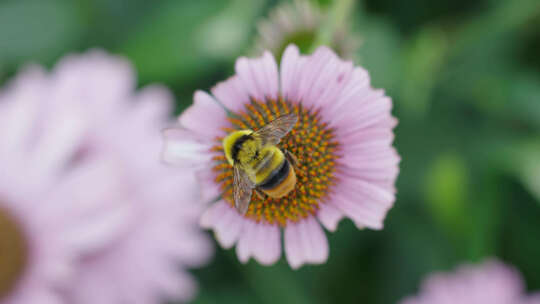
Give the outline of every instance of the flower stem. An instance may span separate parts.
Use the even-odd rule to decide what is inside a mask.
[[[355,4],[356,0],[335,0],[331,6],[328,10],[327,18],[325,19],[323,24],[319,30],[312,46],[312,52],[318,47],[322,45],[331,46],[333,34],[344,26],[345,26],[348,17],[350,16]]]

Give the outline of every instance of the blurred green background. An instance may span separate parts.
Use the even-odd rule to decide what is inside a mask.
[[[292,271],[283,259],[274,267],[263,267],[252,261],[246,265],[239,264],[233,250],[218,249],[215,260],[205,268],[194,271],[201,286],[196,303],[352,303],[391,304],[416,291],[421,279],[431,271],[448,270],[465,261],[480,261],[486,257],[496,256],[520,269],[530,290],[540,290],[540,3],[536,0],[439,0],[368,0],[356,2],[349,16],[351,35],[359,37],[362,42],[353,59],[370,70],[374,87],[384,88],[395,103],[394,113],[401,121],[396,130],[396,146],[402,157],[396,204],[387,217],[384,231],[358,231],[348,219],[341,223],[337,233],[329,234],[330,258],[326,264]],[[206,89],[232,74],[235,57],[249,53],[256,35],[256,23],[282,1],[272,0],[200,0],[194,1],[96,0],[4,0],[0,2],[0,82],[4,82],[26,62],[38,62],[50,67],[63,55],[98,47],[130,58],[136,67],[141,85],[153,82],[166,83],[177,96],[177,113],[190,104],[194,89]],[[331,11],[340,1],[320,1],[321,8]]]

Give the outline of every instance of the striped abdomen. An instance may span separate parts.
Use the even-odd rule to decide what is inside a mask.
[[[275,146],[269,146],[260,150],[257,157],[247,166],[251,168],[254,178],[253,182],[255,183],[256,187],[264,192],[271,197],[276,198],[283,197],[293,190],[296,183],[296,175],[293,168],[281,150]]]

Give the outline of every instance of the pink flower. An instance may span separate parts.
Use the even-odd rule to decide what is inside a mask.
[[[465,304],[476,304],[480,303],[499,304],[533,304],[540,303],[540,297],[526,297],[525,292],[521,277],[517,271],[495,260],[491,260],[477,266],[469,265],[460,266],[454,273],[444,274],[435,274],[428,277],[424,282],[418,296],[408,298],[400,302],[402,304],[452,304],[456,303]]]
[[[316,43],[318,33],[330,16],[316,2],[308,0],[295,0],[280,3],[269,12],[268,17],[260,20],[257,25],[257,34],[254,47],[257,53],[261,53],[268,50],[279,58],[286,47],[288,43],[297,41],[308,49]],[[349,24],[340,20],[344,23],[330,33],[330,40],[332,48],[343,58],[351,58],[356,53],[361,42],[359,38],[349,31]]]
[[[329,231],[335,231],[340,220],[347,216],[360,228],[382,229],[384,217],[395,201],[394,184],[399,171],[399,157],[392,145],[394,135],[392,130],[398,121],[391,115],[392,102],[382,91],[371,88],[368,74],[364,69],[339,59],[329,48],[321,47],[312,56],[300,56],[297,46],[289,46],[284,53],[279,68],[269,51],[257,59],[239,58],[236,63],[236,75],[212,88],[212,96],[201,91],[195,92],[194,103],[179,118],[180,127],[164,130],[165,143],[162,158],[169,163],[195,168],[204,190],[203,199],[213,203],[203,215],[201,221],[202,226],[213,229],[220,244],[227,249],[235,245],[239,260],[245,263],[252,257],[262,264],[271,265],[281,257],[281,230],[284,230],[285,255],[292,268],[297,268],[306,263],[319,264],[327,260],[329,252],[327,239],[320,223]],[[293,129],[281,140],[279,147],[287,149],[298,159],[297,182],[294,190],[281,199],[253,196],[245,217],[235,210],[232,196],[233,170],[225,158],[221,141],[230,131],[241,129],[258,129],[279,116],[294,111],[299,119]]]
[[[75,163],[71,161],[81,143],[87,123],[74,115],[78,111],[68,104],[58,108],[58,101],[47,98],[50,92],[49,81],[41,69],[31,68],[20,75],[0,92],[0,297],[0,304],[17,304],[40,303],[48,304],[63,303],[59,292],[68,286],[76,273],[78,257],[90,252],[113,237],[114,228],[120,225],[123,212],[122,206],[108,199],[119,185],[116,173],[105,158],[96,157]]]
[[[69,146],[71,150],[57,156],[57,160],[72,166],[89,163],[93,179],[80,185],[78,193],[59,198],[69,207],[75,208],[80,196],[87,205],[103,208],[108,216],[92,231],[77,235],[76,240],[82,243],[89,242],[84,251],[69,258],[77,261],[72,270],[74,275],[65,286],[61,286],[62,299],[67,303],[81,304],[88,303],[161,303],[162,299],[185,300],[192,298],[196,289],[195,282],[186,269],[206,264],[212,253],[211,244],[197,225],[202,208],[196,204],[200,195],[192,174],[171,169],[159,162],[161,130],[168,123],[172,97],[164,87],[150,86],[135,92],[135,75],[128,61],[97,51],[91,51],[86,54],[65,57],[48,76],[40,72],[39,80],[42,85],[31,91],[27,80],[13,86],[14,93],[24,95],[19,99],[42,106],[43,111],[51,116],[22,116],[28,120],[33,119],[38,126],[54,125],[54,131],[63,137],[40,147],[36,156],[41,159],[49,157],[46,148],[53,151]],[[95,177],[100,167],[104,167],[105,175]],[[77,223],[86,219],[74,218],[68,221]],[[49,303],[45,301],[27,301],[23,303]],[[67,232],[73,228],[63,227]],[[28,172],[36,171],[32,167]]]

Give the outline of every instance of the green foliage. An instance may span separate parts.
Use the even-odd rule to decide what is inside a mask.
[[[55,57],[75,46],[83,27],[76,8],[71,2],[58,0],[12,0],[0,2],[0,66],[12,67],[25,61],[34,60],[48,62]]]
[[[540,290],[540,144],[540,3],[536,0],[496,1],[359,0],[334,21],[340,23],[348,16],[353,32],[362,43],[357,54],[357,62],[368,69],[375,87],[384,88],[394,102],[394,113],[401,121],[396,130],[396,146],[402,157],[396,205],[390,212],[383,231],[358,231],[348,219],[341,223],[337,233],[328,234],[331,249],[328,264],[292,271],[283,259],[274,267],[264,267],[252,262],[245,266],[238,262],[233,250],[218,249],[216,260],[208,267],[194,271],[200,284],[200,297],[193,303],[349,303],[392,304],[416,290],[421,279],[430,272],[450,269],[466,260],[478,261],[490,256],[496,256],[514,265],[524,273],[529,289]],[[141,84],[163,81],[176,93],[178,110],[188,106],[195,89],[207,89],[232,74],[235,58],[249,50],[254,39],[256,22],[281,1],[273,0],[123,1],[107,0],[8,0],[0,2],[0,80],[4,80],[27,61],[39,62],[49,66],[62,55],[97,47],[127,56],[135,64]],[[315,39],[325,39],[323,32],[319,37],[300,35],[292,39],[307,51]],[[324,10],[333,11],[333,5],[344,1],[318,0]]]
[[[468,213],[467,207],[468,191],[468,180],[469,178],[466,165],[459,155],[450,154],[444,155],[444,154],[437,157],[426,175],[426,191],[428,207],[435,220],[442,225],[445,230],[450,234],[462,234],[468,230],[463,220],[467,217]]]

